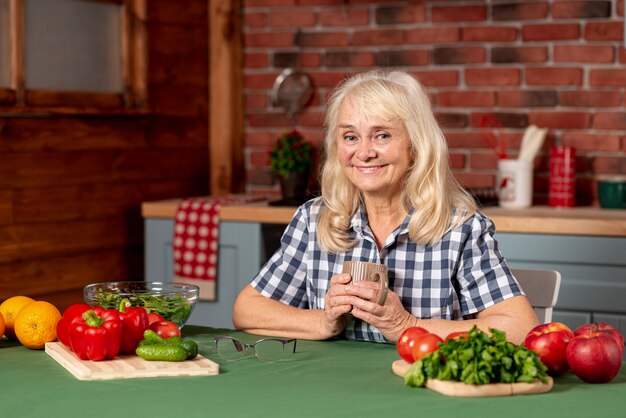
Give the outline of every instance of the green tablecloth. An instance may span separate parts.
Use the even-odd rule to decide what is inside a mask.
[[[262,363],[251,357],[223,364],[216,355],[212,342],[213,335],[230,333],[252,343],[256,336],[232,331],[189,326],[184,329],[186,336],[197,340],[204,355],[220,364],[220,374],[214,376],[134,379],[101,381],[79,381],[43,351],[36,351],[2,341],[0,345],[0,415],[4,417],[164,417],[181,418],[204,417],[360,417],[479,417],[581,417],[626,418],[626,366],[612,383],[599,385],[585,384],[573,375],[557,378],[553,390],[548,394],[492,398],[449,398],[429,390],[406,387],[401,379],[391,373],[391,363],[398,358],[394,345],[345,341],[298,341],[298,351],[291,360],[275,363]]]

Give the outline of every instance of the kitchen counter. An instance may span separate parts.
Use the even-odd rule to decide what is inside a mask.
[[[505,209],[497,207],[489,207],[481,209],[495,224],[498,232],[599,236],[626,237],[626,210],[609,210],[591,207],[579,207],[564,209],[558,209],[542,206],[538,206],[525,209]],[[266,202],[249,204],[224,206],[220,210],[220,217],[222,221],[267,223],[272,224],[288,224],[297,208],[287,207],[269,206]],[[144,218],[159,218],[174,219],[179,199],[166,200],[142,203],[142,213]]]
[[[237,361],[223,362],[216,354],[212,337],[221,334],[233,335],[249,343],[258,340],[258,336],[225,329],[185,326],[182,334],[198,342],[200,353],[220,364],[220,374],[211,376],[147,378],[98,381],[79,381],[42,350],[31,350],[4,340],[0,342],[0,385],[2,389],[2,416],[13,417],[57,416],[62,417],[87,416],[91,418],[119,417],[237,417],[308,418],[404,416],[436,416],[440,418],[465,417],[469,418],[505,416],[509,418],[550,417],[586,418],[592,416],[607,418],[623,418],[625,413],[626,367],[610,384],[586,384],[572,374],[556,378],[553,389],[546,394],[484,398],[457,398],[444,396],[427,389],[406,387],[402,379],[391,372],[391,364],[398,356],[394,345],[343,340],[329,341],[297,341],[296,353],[283,361],[271,363],[261,362],[251,356]]]

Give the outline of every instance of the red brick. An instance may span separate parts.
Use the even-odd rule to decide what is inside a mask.
[[[319,53],[311,53],[289,52],[275,52],[273,58],[273,65],[278,68],[297,67],[319,67],[321,63],[321,57]]]
[[[619,41],[623,40],[624,32],[624,22],[608,21],[606,22],[590,22],[585,25],[584,32],[584,36],[586,40],[597,41]]]
[[[529,117],[529,123],[542,127],[557,129],[586,129],[591,127],[591,114],[584,112],[530,112]]]
[[[493,47],[491,54],[491,61],[494,63],[518,63],[541,62],[547,61],[548,55],[547,47],[542,46],[512,47]]]
[[[445,135],[449,148],[468,148],[472,149],[485,147],[485,143],[480,133],[474,131],[468,132],[463,131],[457,132],[446,131]]]
[[[560,91],[560,101],[561,105],[566,106],[589,107],[604,107],[619,106],[622,102],[622,96],[619,91],[594,91],[581,90],[577,91]]]
[[[615,54],[613,46],[603,45],[554,45],[553,56],[555,62],[571,62],[594,63],[610,63],[614,61]]]
[[[352,36],[351,43],[353,45],[363,46],[380,45],[401,45],[405,43],[405,31],[396,29],[379,29],[375,30],[367,30],[355,31]]]
[[[461,186],[468,188],[493,188],[495,185],[495,180],[496,178],[494,174],[485,173],[481,173],[463,172],[453,171],[454,176]]]
[[[590,71],[589,80],[590,85],[595,86],[626,86],[626,69],[596,69]]]
[[[618,1],[617,4],[617,15],[620,16],[624,16],[624,9],[625,5],[623,1]]]
[[[481,122],[482,122],[484,116],[488,114],[496,117],[500,121],[500,125],[504,128],[526,128],[528,124],[527,115],[524,113],[502,112],[476,112],[471,114],[470,119],[471,126],[479,128],[482,128]]]
[[[369,22],[369,9],[357,9],[345,7],[338,11],[333,9],[328,10],[324,8],[320,13],[319,19],[321,25],[325,27],[332,27],[336,26],[345,27],[351,27],[367,25]]]
[[[246,109],[261,108],[265,108],[268,103],[268,98],[266,94],[246,94],[244,97],[245,105]]]
[[[243,5],[245,9],[249,9],[259,7],[281,7],[294,6],[297,0],[244,0]]]
[[[610,17],[611,9],[611,1],[581,1],[577,0],[575,1],[565,1],[557,2],[552,5],[552,16],[555,18],[571,19],[572,18],[595,18]]]
[[[270,89],[273,85],[276,78],[278,74],[273,72],[271,73],[249,74],[244,75],[244,84],[245,88],[250,89]]]
[[[262,68],[267,67],[269,63],[269,59],[268,54],[264,53],[246,53],[244,59],[244,68]]]
[[[464,168],[465,166],[465,154],[449,152],[449,164],[451,168],[456,169]]]
[[[494,21],[507,20],[514,20],[512,21],[535,19],[546,18],[548,11],[548,5],[546,2],[528,3],[515,3],[511,2],[506,4],[496,4],[492,6],[492,18]]]
[[[400,7],[394,6],[384,7],[380,7],[376,9],[375,19],[377,24],[382,25],[392,25],[408,23],[424,22],[426,18],[425,13],[425,7],[423,3],[422,4],[410,5]]]
[[[250,32],[244,35],[244,41],[245,47],[268,47],[272,48],[277,47],[289,47],[294,46],[294,41],[295,35],[291,32],[254,33],[250,33]]]
[[[447,71],[419,71],[413,73],[421,83],[427,86],[435,87],[454,86],[458,85],[459,81],[459,75],[458,71],[454,70]]]
[[[324,116],[323,112],[316,111],[310,110],[306,110],[301,113],[299,118],[301,126],[312,127],[318,127],[322,126]]]
[[[247,113],[246,118],[250,127],[284,127],[292,125],[293,121],[283,112],[277,113],[273,113],[266,112],[262,113]]]
[[[582,85],[583,70],[580,68],[545,68],[526,68],[526,82],[530,85],[546,85],[550,86],[561,85]]]
[[[467,115],[459,113],[448,113],[436,112],[436,118],[443,129],[444,128],[462,128],[468,126],[468,119]]]
[[[374,53],[365,51],[357,52],[337,51],[339,52],[329,52],[325,54],[325,64],[330,67],[369,67],[373,66],[375,59]]]
[[[596,156],[593,160],[592,165],[592,169],[594,173],[599,174],[619,174],[623,175],[626,171],[626,157],[620,156]]]
[[[319,67],[321,63],[321,57],[319,53],[298,53],[297,65],[300,67]]]
[[[598,112],[594,117],[594,128],[600,129],[611,130],[626,130],[626,112]]]
[[[468,27],[462,28],[462,40],[466,42],[511,42],[517,40],[518,29],[513,27],[508,27],[502,26],[498,27],[494,26],[488,27],[481,26],[479,27]]]
[[[408,30],[406,34],[406,42],[410,44],[426,44],[449,43],[458,42],[461,38],[461,29],[457,27],[434,27],[430,28],[420,28]]]
[[[270,147],[273,143],[275,136],[276,136],[273,131],[253,131],[247,130],[245,136],[245,145],[248,147]]]
[[[392,67],[417,66],[426,65],[430,63],[430,51],[426,50],[420,50],[412,49],[410,50],[395,50],[378,52],[376,56],[376,65],[383,67]]]
[[[470,158],[470,162],[469,167],[472,169],[497,169],[498,158],[490,149],[486,152],[472,152]]]
[[[346,75],[345,72],[319,71],[321,72],[311,72],[308,74],[311,78],[314,84],[317,88],[324,87],[334,87],[340,82],[345,79]]]
[[[563,24],[539,24],[525,25],[522,29],[522,39],[525,41],[563,40],[578,39],[580,35],[580,28],[578,24],[569,23]]]
[[[348,45],[348,34],[345,32],[299,32],[294,43],[300,47],[344,47]]]
[[[269,150],[264,149],[262,150],[255,150],[250,152],[249,155],[250,165],[256,167],[269,166],[269,157],[268,152]]]
[[[475,69],[469,68],[465,70],[465,76],[466,84],[470,86],[487,86],[520,85],[520,72],[518,69],[508,68],[489,68]]]
[[[626,49],[623,47],[619,47],[619,62],[622,63],[626,63]]]
[[[314,12],[310,11],[303,12],[291,11],[285,12],[273,11],[269,15],[269,22],[271,27],[310,27],[316,25],[316,16]]]
[[[244,16],[244,23],[245,27],[250,28],[261,28],[266,26],[267,22],[267,13],[245,13]]]
[[[499,106],[508,107],[547,107],[556,106],[558,103],[558,97],[556,91],[552,90],[543,90],[531,91],[525,90],[527,91],[501,91],[497,92],[497,102]]]
[[[479,21],[485,21],[487,17],[487,8],[484,6],[434,6],[431,11],[431,18],[432,22],[466,22],[470,21],[474,22]]]
[[[495,102],[495,95],[493,92],[485,91],[451,91],[447,92],[440,92],[438,95],[437,102],[438,106],[447,107],[481,107],[494,106]]]
[[[482,47],[436,47],[433,52],[435,64],[444,65],[476,63],[483,63],[486,59],[486,50]]]
[[[619,151],[621,143],[619,135],[603,134],[594,134],[572,133],[564,133],[561,137],[562,144],[566,146],[571,146],[581,151]]]

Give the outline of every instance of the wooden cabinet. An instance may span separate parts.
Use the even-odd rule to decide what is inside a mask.
[[[489,214],[499,229],[496,235],[500,249],[511,267],[553,269],[561,271],[562,281],[559,298],[552,320],[562,322],[573,328],[587,322],[607,322],[616,326],[626,335],[626,238],[623,232],[626,225],[626,213],[622,211],[598,215],[587,230],[582,227],[580,219],[571,218],[580,234],[544,233],[555,225],[547,219],[552,226],[543,226],[536,217],[525,219],[520,227],[515,227],[513,220],[519,213],[496,210]],[[283,229],[293,213],[294,208],[269,208],[261,206],[247,205],[243,207],[224,207],[221,212],[222,220],[219,232],[220,247],[218,273],[218,294],[216,302],[200,302],[190,319],[190,323],[218,327],[232,327],[232,307],[237,294],[253,277],[278,246]],[[144,205],[146,239],[145,278],[152,281],[172,280],[172,248],[174,206]],[[599,236],[592,233],[600,228],[599,221],[615,236]],[[534,229],[528,228],[534,222]]]

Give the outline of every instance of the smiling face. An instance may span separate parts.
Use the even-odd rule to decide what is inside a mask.
[[[338,159],[347,177],[356,187],[362,191],[365,197],[392,199],[399,198],[403,185],[403,181],[411,163],[410,141],[406,130],[401,120],[397,119],[387,120],[376,117],[366,117],[358,105],[348,98],[342,104],[339,112],[337,137],[338,145]]]

